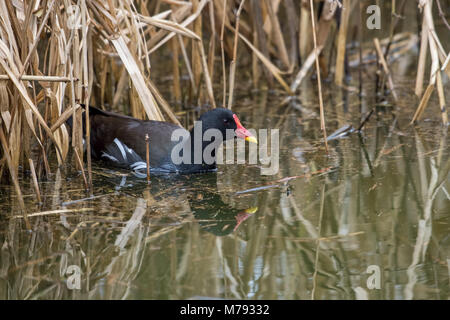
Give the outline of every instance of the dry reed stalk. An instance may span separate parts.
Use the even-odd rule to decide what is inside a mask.
[[[203,46],[203,41],[198,41],[200,42],[197,42],[199,50],[203,71],[204,76],[207,89],[207,92],[210,100],[213,106],[213,108],[217,108],[215,101],[212,84],[210,75],[208,70],[208,66],[206,61],[206,57]]]
[[[291,91],[295,92],[307,74],[309,70],[314,62],[314,60],[318,58],[322,51],[325,45],[325,43],[329,35],[332,21],[334,15],[339,4],[336,0],[327,0],[324,5],[317,29],[317,33],[313,33],[316,38],[316,44],[311,52],[303,63],[303,64],[290,87]],[[302,9],[313,11],[313,8],[305,8],[306,4],[302,6]],[[309,19],[315,18],[311,15]],[[314,25],[315,27],[315,20]]]
[[[230,64],[229,88],[228,101],[227,109],[231,109],[233,101],[234,84],[235,80],[236,62],[237,56],[238,38],[239,32],[240,16],[245,0],[241,0],[239,7],[236,14],[236,24],[234,37],[233,58]]]
[[[20,207],[22,211],[24,218],[26,218],[26,211],[22,193],[20,187],[16,170],[12,163],[10,149],[2,128],[0,128],[0,141],[2,145],[4,153],[4,156],[6,160],[11,178],[12,181],[14,185],[15,191],[17,195]],[[0,124],[3,124],[3,121],[0,121]]]
[[[250,48],[266,67],[271,73],[278,81],[289,95],[293,95],[293,92],[289,87],[281,76],[282,72],[267,58],[256,48],[252,45],[250,41],[241,34],[239,34],[240,37]]]
[[[391,9],[391,23],[390,30],[389,41],[384,52],[384,57],[385,55],[386,59],[389,53],[393,38],[396,32],[400,19],[404,14],[405,5],[407,0],[403,0],[401,4],[400,5],[399,13],[396,13],[396,0],[392,0]]]
[[[319,55],[323,48],[323,46],[319,46],[314,50],[310,53],[303,63],[301,69],[300,69],[290,87],[290,89],[293,93],[297,90],[301,83],[308,73],[310,68],[311,68],[315,61],[317,56]]]
[[[181,101],[181,86],[180,82],[179,61],[179,55],[178,40],[175,38],[170,41],[172,52],[172,61],[173,83],[173,95],[176,101]]]
[[[153,17],[148,17],[141,15],[136,15],[142,22],[151,25],[155,26],[167,31],[174,32],[186,37],[198,40],[201,40],[201,37],[187,28],[175,22],[169,20],[165,20]],[[128,15],[130,13],[126,11],[125,11]]]
[[[182,36],[177,35],[177,36],[180,46],[185,64],[186,68],[188,72],[189,78],[191,83],[191,87],[194,95],[197,95],[197,91],[195,85],[194,79],[191,66],[187,53],[184,43],[181,37]]]
[[[288,25],[289,37],[289,59],[291,63],[289,70],[289,74],[293,71],[296,65],[299,60],[298,49],[298,36],[297,38],[299,20],[293,0],[286,0],[283,2],[285,10],[285,13],[287,17],[287,22],[284,22]]]
[[[90,118],[90,114],[89,110],[90,106],[90,93],[88,89],[89,85],[89,73],[90,73],[88,65],[88,32],[87,21],[88,16],[86,4],[86,0],[82,0],[81,3],[82,30],[82,67],[83,81],[82,85],[85,108],[85,125],[86,131],[84,141],[86,145],[86,158],[87,162],[88,178],[89,190],[93,193],[92,182],[92,170],[91,147],[90,135],[91,129]]]
[[[394,85],[393,80],[383,53],[381,49],[380,43],[378,38],[374,38],[374,40],[373,40],[377,53],[379,59],[383,68],[384,72],[388,78],[388,83],[393,96],[395,101],[399,100],[398,99],[397,94],[396,94]]]
[[[258,58],[255,53],[256,52],[252,52],[252,76],[253,84],[254,88],[258,88],[258,86],[260,75],[260,70]],[[258,40],[257,33],[255,30],[253,33],[253,43],[254,47],[258,47]]]
[[[446,125],[448,124],[448,118],[446,110],[446,105],[444,91],[441,74],[438,70],[437,75],[437,88],[439,101],[440,111],[442,119],[443,124]]]
[[[121,75],[120,77],[117,86],[113,99],[112,107],[113,109],[120,104],[118,103],[120,102],[126,88],[127,89],[128,87],[129,79],[127,71],[123,67],[122,69]]]
[[[299,39],[299,51],[301,59],[304,60],[306,57],[307,53],[311,51],[311,35],[310,28],[311,24],[310,19],[310,8],[308,0],[301,0],[300,12]]]
[[[52,82],[70,82],[70,78],[66,77],[54,76],[47,76],[27,75],[23,75],[19,77],[18,76],[18,80],[23,81],[33,81]],[[0,80],[8,80],[10,79],[8,75],[0,75]],[[78,78],[73,80],[78,81]]]
[[[77,151],[79,159],[80,170],[83,170],[84,157],[83,146],[83,127],[82,122],[83,122],[81,110],[76,110],[72,119],[74,124],[76,124],[72,133],[72,145]],[[71,76],[74,78],[82,79],[82,66],[80,56],[80,42],[79,28],[72,28],[72,58],[73,62],[71,72]],[[72,88],[72,102],[77,104],[81,103],[82,99],[82,85],[79,80],[79,82],[71,82]]]
[[[32,213],[27,216],[30,217],[36,217],[48,215],[65,213],[78,212],[83,212],[94,211],[94,209],[92,208],[75,208],[73,209],[61,209],[48,211],[44,211]],[[23,218],[23,216],[16,215],[11,217],[12,218],[16,219]]]
[[[222,72],[223,92],[223,98],[222,107],[224,107],[225,109],[226,103],[226,70],[225,61],[224,44],[224,40],[225,20],[226,16],[227,0],[223,0],[223,7],[222,20],[220,36],[221,55],[222,67]]]
[[[72,107],[68,108],[60,115],[60,116],[57,121],[53,124],[51,128],[50,128],[52,132],[56,131],[59,127],[67,121],[72,115],[74,111],[72,108]],[[82,107],[78,104],[76,104],[75,108],[75,112],[78,108]]]
[[[449,53],[443,63],[441,69],[441,71],[446,72],[444,71],[450,72],[450,53]]]
[[[202,91],[200,85],[201,78],[202,72],[202,60],[200,51],[200,47],[196,45],[195,40],[192,40],[191,50],[192,70],[194,78],[194,84],[198,91],[197,99],[201,102],[202,96]],[[199,38],[202,38],[202,26],[203,24],[202,19],[202,15],[199,15],[193,22],[193,29],[194,33],[196,33]],[[195,11],[199,5],[199,0],[192,0],[192,9]],[[203,44],[202,47],[203,49]]]
[[[326,152],[328,153],[327,135],[326,132],[325,121],[323,101],[322,94],[321,79],[318,54],[317,49],[317,45],[316,30],[314,13],[313,0],[310,0],[311,22],[312,22],[313,36],[314,49],[316,53],[315,55],[316,69],[318,86],[319,94],[320,119],[321,123],[321,131],[322,129],[324,139]]]
[[[142,107],[142,103],[140,99],[136,89],[133,85],[131,80],[130,78],[129,85],[130,89],[128,98],[130,106],[129,107],[130,112],[132,116],[138,119],[142,119],[143,120],[148,119],[148,117],[145,112],[144,108]]]
[[[336,64],[335,79],[335,83],[340,86],[343,84],[344,72],[344,67],[346,47],[346,39],[348,30],[348,26],[351,8],[350,7],[350,0],[343,0],[343,7],[341,11],[341,17],[338,38],[337,51]]]
[[[37,33],[34,41],[30,48],[23,64],[21,73],[19,77],[20,79],[25,71],[25,70],[32,55],[35,51],[40,38],[40,36],[52,11],[55,0],[52,0],[50,4],[49,4],[45,15]]]
[[[147,115],[150,120],[155,120],[164,121],[164,118],[160,112],[152,95],[149,89],[146,84],[143,76],[140,69],[137,64],[134,58],[126,44],[124,39],[121,35],[119,38],[111,40],[127,70],[133,83]]]
[[[28,159],[32,177],[33,183],[35,190],[38,202],[41,203],[42,203],[40,190],[34,165],[33,160],[30,158]]]
[[[180,126],[182,126],[182,125],[176,117],[174,113],[172,111],[169,105],[158,90],[156,86],[149,78],[148,83],[148,85],[151,92],[159,103],[163,109],[167,114],[171,120],[172,121]]]
[[[57,152],[61,155],[61,151],[57,144],[54,136],[50,129],[41,115],[39,111],[31,100],[25,87],[17,78],[18,71],[13,62],[9,53],[9,51],[4,42],[0,40],[0,64],[6,72],[9,75],[10,79],[18,90],[23,100],[23,107],[29,107],[41,126],[45,130],[49,137],[55,144]],[[29,113],[26,118],[29,126],[37,140],[40,145],[42,144],[35,131],[34,124],[30,120]],[[7,65],[5,60],[1,56],[1,50],[8,59],[10,66],[15,69],[10,69]]]
[[[211,79],[214,79],[214,64],[215,60],[216,42],[216,30],[215,23],[214,4],[212,0],[209,4],[209,8],[210,26],[211,32],[209,45],[208,54],[208,69],[209,75]]]
[[[149,53],[151,53],[157,49],[161,46],[176,34],[179,34],[171,31],[168,35],[166,30],[160,30],[152,37],[151,37],[147,43],[147,45],[150,49]],[[196,17],[189,16],[184,22],[189,21],[189,23],[181,24],[177,22],[186,18],[189,14],[192,8],[192,3],[187,3],[171,14],[173,22],[176,22],[183,27],[187,27]]]
[[[317,29],[317,42],[319,46],[323,45],[325,47],[327,40],[333,30],[334,33],[333,23],[333,19],[338,6],[341,6],[339,1],[335,0],[326,0],[324,4],[318,24]],[[321,70],[326,78],[328,74],[328,66],[331,65],[331,55],[334,50],[334,41],[331,41],[330,58],[330,62],[327,63],[325,56],[320,53],[319,56],[319,62],[321,66]]]
[[[279,57],[282,62],[286,68],[290,68],[291,66],[288,55],[284,39],[281,30],[280,24],[277,15],[275,14],[273,6],[274,2],[270,0],[265,0],[265,2],[268,13],[269,18],[271,22],[273,28],[274,38],[275,43],[279,51]]]
[[[430,51],[431,61],[430,80],[427,89],[422,97],[411,122],[412,123],[420,118],[428,104],[429,99],[436,85],[437,85],[440,111],[442,117],[442,121],[445,126],[448,122],[448,118],[445,106],[445,96],[440,73],[441,71],[440,63],[445,63],[446,61],[442,46],[435,32],[431,5],[432,7],[432,1],[426,0],[422,0],[419,6],[423,8],[422,41],[427,39]],[[419,59],[418,74],[416,82],[416,94],[421,93],[423,79],[424,67],[426,56],[426,43],[421,43],[421,47]],[[425,37],[424,33],[428,34]]]
[[[412,120],[411,123],[413,123],[418,119],[419,119],[425,109],[426,105],[427,105],[432,93],[434,90],[434,85],[430,84],[429,84],[426,89],[416,110]]]
[[[77,137],[81,131],[80,126],[81,128],[81,124],[77,121],[77,115],[79,115],[78,108],[75,106],[77,105],[74,92],[75,92],[75,88],[73,78],[73,66],[70,62],[69,65],[71,80],[70,85],[71,83],[71,89],[70,91],[71,95],[71,99],[72,121],[72,148],[74,148],[74,150],[77,150],[79,144],[76,143]],[[82,163],[80,158],[81,166],[77,160],[76,164],[81,171],[82,169]]]
[[[126,68],[128,72],[145,111],[149,119],[156,120],[165,120],[155,101],[150,91],[145,82],[143,74],[142,65],[138,63],[128,47],[127,46],[124,35],[119,35],[113,39],[109,39],[115,48]],[[101,26],[112,33],[114,33],[109,25],[117,25],[117,21],[97,2],[88,2],[90,4],[90,8],[96,13],[96,17],[100,20]],[[144,45],[139,32],[135,30],[134,33],[134,38],[137,39],[138,48],[144,47],[141,49],[146,52],[146,43]],[[133,17],[137,16],[130,10],[130,4],[127,2],[130,14],[129,15]],[[131,23],[135,23],[134,18],[133,18]],[[147,67],[149,67],[149,62],[147,62]],[[100,10],[100,14],[97,10]]]
[[[89,190],[89,186],[85,173],[81,159],[76,148],[75,147],[73,148],[76,160],[82,174],[83,179],[84,181],[86,191],[87,190]]]
[[[269,50],[265,33],[263,29],[263,19],[261,5],[264,3],[259,0],[250,0],[251,10],[253,14],[253,23],[254,27],[257,37],[256,36],[257,41],[255,41],[258,45],[252,47],[257,48],[261,51],[261,56],[264,56],[268,61],[269,54]],[[262,69],[270,86],[273,82],[273,77],[270,70],[267,67]],[[257,53],[252,48],[252,54],[257,58],[259,58]]]

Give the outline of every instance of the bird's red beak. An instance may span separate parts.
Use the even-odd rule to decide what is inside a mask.
[[[256,137],[251,134],[248,130],[241,125],[240,121],[236,115],[234,114],[233,113],[233,117],[237,126],[237,128],[235,131],[237,137],[243,139],[244,139],[249,142],[257,143],[257,141]]]

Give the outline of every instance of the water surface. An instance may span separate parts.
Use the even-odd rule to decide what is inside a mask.
[[[410,81],[399,87],[400,100],[397,106],[377,101],[368,88],[360,100],[357,93],[325,85],[325,98],[328,134],[348,124],[356,127],[370,109],[376,110],[361,133],[330,141],[328,155],[324,149],[318,116],[318,103],[314,83],[305,82],[302,99],[283,105],[284,96],[276,91],[259,91],[237,94],[235,110],[246,128],[278,128],[280,133],[280,171],[274,176],[261,176],[259,165],[221,165],[216,173],[152,178],[150,187],[145,180],[96,164],[93,169],[94,195],[88,200],[81,175],[72,169],[52,167],[52,178],[40,183],[44,203],[37,203],[29,176],[22,175],[22,185],[33,231],[26,230],[13,189],[6,185],[0,185],[0,299],[181,299],[198,297],[238,299],[449,299],[450,226],[449,139],[437,112],[437,101],[432,99],[422,122],[416,126],[408,125],[418,100],[413,97]],[[82,272],[79,290],[67,288],[71,271],[74,265]],[[379,288],[370,288],[373,283],[373,268],[380,271]],[[279,179],[298,176],[288,181]]]

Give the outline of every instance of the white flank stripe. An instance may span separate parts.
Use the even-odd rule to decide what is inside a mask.
[[[137,162],[136,162],[130,165],[131,168],[136,171],[136,170],[145,169],[147,168],[147,164],[145,162],[139,161]]]
[[[104,157],[105,157],[113,161],[118,162],[119,162],[118,159],[113,156],[108,154],[104,152],[103,152],[101,156]]]
[[[122,143],[116,138],[115,137],[114,141],[120,150],[124,160],[125,162],[127,159],[127,157]]]
[[[144,171],[145,173],[138,171],[141,170],[146,170],[147,166],[146,162],[140,161],[138,161],[130,165],[131,169],[132,167],[133,173],[134,175],[140,178],[144,178],[148,175],[146,175],[146,171]]]

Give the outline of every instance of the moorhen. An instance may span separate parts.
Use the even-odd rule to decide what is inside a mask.
[[[192,129],[190,132],[175,124],[166,122],[149,120],[140,120],[135,118],[101,110],[94,107],[89,107],[91,135],[91,154],[93,159],[102,160],[113,166],[130,169],[134,171],[138,176],[143,176],[146,171],[146,146],[145,135],[149,135],[149,160],[151,173],[194,173],[212,171],[216,169],[216,164],[214,150],[210,153],[213,157],[213,163],[206,163],[202,156],[199,162],[198,155],[195,159],[194,144],[197,135],[201,134],[200,138],[202,155],[206,147],[211,143],[217,146],[222,143],[221,139],[211,139],[212,141],[202,141],[203,133],[209,129],[216,129],[220,131],[224,140],[232,137],[226,134],[227,129],[235,130],[233,137],[241,138],[247,141],[257,143],[256,138],[246,129],[242,126],[237,116],[231,110],[223,108],[216,108],[202,114],[200,118],[202,131]],[[183,161],[183,163],[175,163],[172,159],[172,150],[175,146],[181,149],[179,153],[180,158],[185,150],[191,150],[190,161]],[[172,133],[177,130],[178,137],[182,134],[186,138],[180,148],[180,140],[172,141]],[[71,128],[71,118],[67,121]]]

